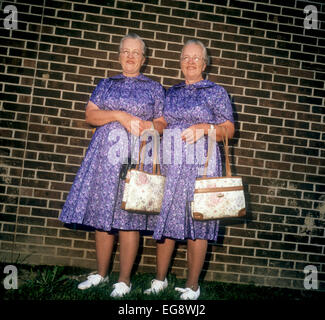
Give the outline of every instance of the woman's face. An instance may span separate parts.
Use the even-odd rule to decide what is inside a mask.
[[[121,64],[124,75],[130,77],[134,76],[138,76],[140,72],[140,69],[144,63],[145,59],[143,55],[141,42],[136,39],[128,38],[123,41],[121,49],[119,56],[119,60]]]
[[[203,49],[200,45],[194,44],[189,44],[184,47],[181,58],[181,69],[184,75],[186,83],[194,83],[202,80],[202,73],[206,66],[204,59],[203,53]]]

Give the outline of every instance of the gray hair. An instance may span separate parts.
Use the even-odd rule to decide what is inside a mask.
[[[209,63],[209,58],[206,47],[205,46],[200,40],[194,39],[189,39],[184,45],[181,52],[181,56],[182,56],[184,49],[187,45],[193,44],[198,45],[202,48],[203,53],[203,57],[204,61],[206,64],[207,66]]]
[[[144,42],[137,34],[133,33],[130,33],[128,34],[121,39],[119,47],[119,51],[121,51],[124,40],[128,39],[132,39],[139,40],[141,44],[142,48],[142,53],[144,57],[146,54],[146,50],[147,50],[146,46]]]

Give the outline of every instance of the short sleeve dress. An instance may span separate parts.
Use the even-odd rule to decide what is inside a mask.
[[[192,125],[201,123],[220,124],[229,121],[234,122],[231,103],[226,90],[222,87],[208,80],[203,80],[187,86],[184,81],[170,88],[167,93],[163,115],[168,124],[163,136],[161,155],[162,171],[166,178],[162,208],[155,225],[153,237],[157,240],[164,238],[181,239],[201,239],[217,241],[219,224],[218,220],[210,221],[193,221],[188,204],[193,200],[195,179],[202,174],[207,153],[208,142],[206,137],[199,139],[194,145],[189,145],[180,139],[181,132]],[[208,171],[208,176],[222,176],[222,163],[218,143],[214,143],[213,159],[209,162]],[[189,161],[189,150],[201,144],[203,153],[195,153],[194,161]],[[173,136],[173,144],[169,137]],[[178,139],[178,143],[174,143]]]
[[[131,136],[119,122],[111,122],[97,128],[91,140],[86,153],[66,200],[59,218],[62,222],[76,226],[81,225],[104,231],[129,230],[146,230],[151,216],[130,213],[121,209],[122,193],[124,186],[124,180],[119,179],[121,167],[125,156],[130,156]],[[101,80],[91,95],[90,100],[102,110],[120,110],[148,121],[161,117],[165,96],[165,89],[158,83],[141,74],[136,77],[127,77],[122,74]]]

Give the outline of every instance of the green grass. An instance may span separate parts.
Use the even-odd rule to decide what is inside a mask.
[[[17,265],[18,273],[18,289],[14,289],[6,290],[2,283],[7,274],[1,273],[0,300],[97,300],[112,300],[110,294],[112,290],[112,285],[117,281],[118,273],[112,273],[108,283],[104,283],[86,290],[79,290],[77,287],[78,283],[86,279],[89,270],[79,268],[54,266],[39,266]],[[307,301],[324,300],[325,296],[325,292],[287,289],[281,288],[263,287],[251,285],[223,283],[221,282],[209,282],[205,281],[200,283],[201,289],[201,293],[200,300],[210,300],[233,301],[238,300],[264,301],[277,300],[302,300]],[[132,291],[122,300],[179,300],[179,294],[174,289],[175,286],[184,287],[185,280],[176,278],[172,273],[168,277],[169,286],[163,293],[156,295],[144,295],[143,291],[150,287],[150,283],[154,275],[141,273],[132,275]],[[5,264],[0,264],[1,270],[4,270]]]

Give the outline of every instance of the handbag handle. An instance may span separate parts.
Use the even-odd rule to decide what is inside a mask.
[[[153,168],[152,173],[160,175],[160,166],[158,162],[158,141],[159,133],[155,131],[147,131],[140,137],[149,136],[151,132],[153,132]],[[140,147],[138,162],[137,161],[136,168],[137,170],[144,171],[144,164],[145,152],[147,145],[147,141],[142,139]]]
[[[226,127],[221,126],[217,126],[225,133],[222,136],[223,143],[225,152],[225,159],[226,171],[226,175],[227,177],[231,177],[232,175],[230,164],[229,155],[228,136],[228,132]],[[206,163],[205,162],[203,177],[206,178],[207,174],[207,170],[209,161],[211,157],[213,144],[210,135],[208,135],[208,153]],[[216,130],[211,130],[214,131]]]

